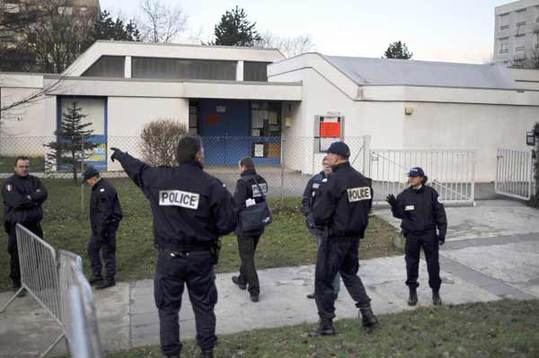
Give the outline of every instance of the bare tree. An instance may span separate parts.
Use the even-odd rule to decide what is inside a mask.
[[[282,37],[275,35],[268,31],[262,35],[262,39],[256,43],[256,46],[266,48],[276,48],[280,50],[286,57],[291,57],[313,50],[315,46],[313,41],[310,35],[306,34],[293,37]]]
[[[144,160],[152,166],[173,166],[176,162],[176,149],[179,139],[187,134],[187,129],[185,125],[176,121],[168,119],[158,119],[146,124],[142,131],[141,136],[142,141],[141,148]]]
[[[188,17],[184,10],[179,5],[173,6],[164,5],[161,0],[141,0],[140,4],[141,18],[137,21],[141,31],[144,42],[163,43],[172,42],[180,34],[185,31]]]

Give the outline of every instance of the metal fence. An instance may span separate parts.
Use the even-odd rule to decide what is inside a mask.
[[[57,254],[55,249],[50,245],[24,227],[18,224],[16,228],[18,249],[21,274],[21,287],[0,310],[3,313],[15,299],[21,290],[25,290],[56,321],[61,329],[61,334],[44,351],[40,356],[44,357],[52,351],[62,339],[66,338],[67,348],[72,356],[78,358],[101,357],[102,353],[97,328],[97,322],[91,289],[83,273],[81,257],[63,250]]]
[[[519,150],[504,148],[497,149],[497,161],[495,187],[495,192],[501,195],[523,200],[529,200],[532,196],[535,188],[533,168],[533,156],[532,150]]]
[[[68,340],[72,357],[83,358],[90,358],[94,357],[98,358],[103,356],[97,322],[97,317],[91,287],[83,273],[82,261],[81,257],[70,252],[62,250],[58,250],[59,267],[60,289],[61,294],[62,310],[61,320]]]
[[[205,169],[223,181],[231,191],[239,177],[238,161],[245,156],[254,157],[258,173],[265,178],[269,185],[269,197],[301,196],[310,177],[321,170],[321,164],[328,142],[312,137],[291,136],[287,137],[202,137],[205,151]],[[368,136],[344,137],[351,150],[350,162],[358,170],[374,179],[375,199],[380,204],[388,193],[396,193],[406,187],[406,171],[412,166],[422,166],[430,178],[430,182],[440,193],[442,200],[446,202],[466,204],[473,203],[474,195],[475,155],[474,151],[452,150],[406,150],[370,149],[371,138]],[[72,174],[47,168],[44,158],[48,151],[42,144],[52,140],[52,137],[15,137],[8,140],[0,137],[0,175],[11,175],[14,156],[24,154],[33,158],[30,169],[35,175],[59,178],[70,178]],[[106,145],[96,154],[89,155],[88,164],[95,165],[102,170],[102,175],[106,177],[121,177],[126,176],[119,163],[111,161],[109,148],[116,147],[146,161],[154,159],[145,157],[141,139],[134,136],[108,136]],[[87,209],[81,199],[81,212]]]
[[[473,204],[475,196],[475,152],[458,150],[405,150],[371,149],[369,165],[367,172],[374,182],[375,202],[381,203],[388,193],[398,193],[407,187],[407,171],[412,167],[418,166],[423,168],[428,178],[430,185],[436,189],[443,202],[457,204]]]

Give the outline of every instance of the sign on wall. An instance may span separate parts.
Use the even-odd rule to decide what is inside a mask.
[[[315,141],[315,151],[320,152],[325,152],[333,142],[341,140],[343,138],[344,132],[343,128],[344,124],[344,116],[339,114],[335,114],[319,115],[315,116],[315,135],[314,133]]]

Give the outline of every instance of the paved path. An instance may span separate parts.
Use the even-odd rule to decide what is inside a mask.
[[[480,203],[476,208],[448,208],[448,216],[451,224],[449,237],[441,252],[442,298],[446,304],[486,301],[508,298],[523,299],[539,298],[539,228],[539,212],[511,202]],[[258,328],[275,327],[318,321],[314,301],[304,298],[313,288],[314,267],[310,265],[263,270],[259,272],[262,292],[260,303],[251,303],[245,290],[241,292],[231,281],[232,274],[217,274],[219,301],[216,310],[218,321],[217,334],[229,334]],[[111,289],[95,292],[102,341],[108,351],[121,350],[139,346],[158,344],[158,319],[153,300],[153,292],[151,279],[128,283],[122,283]],[[0,357],[34,356],[51,342],[60,333],[55,324],[29,297],[17,300],[4,314],[0,314]],[[373,301],[373,308],[377,314],[391,313],[410,309],[406,304],[407,289],[404,285],[405,275],[403,256],[395,256],[362,261],[359,272]],[[181,313],[181,338],[193,338],[195,333],[193,316],[188,297],[184,295],[185,304]],[[357,311],[346,292],[342,292],[336,304],[338,318],[352,318],[357,316]],[[419,304],[431,305],[425,265],[423,261],[420,268]],[[7,300],[10,293],[0,293],[0,302]],[[388,210],[381,210],[378,215],[388,217]],[[477,236],[472,238],[463,225]],[[66,348],[62,344],[57,351]]]

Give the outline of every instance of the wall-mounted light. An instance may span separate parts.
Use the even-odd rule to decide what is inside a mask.
[[[285,117],[284,121],[285,127],[290,128],[292,125],[292,118],[290,117]]]
[[[409,106],[405,106],[405,115],[412,115],[412,114],[414,111],[413,107]]]

